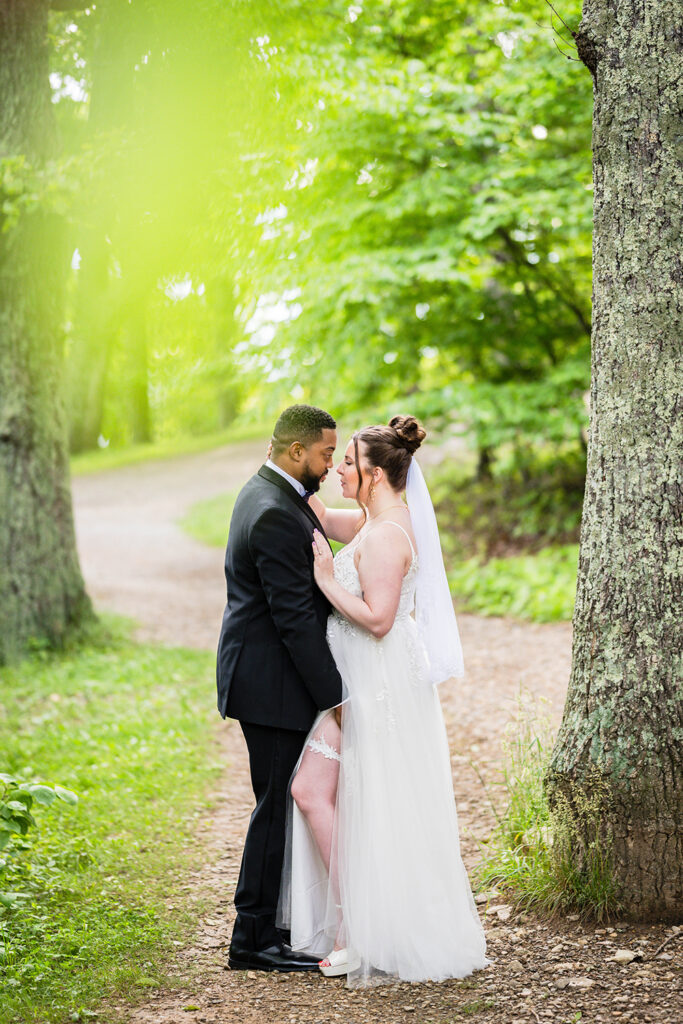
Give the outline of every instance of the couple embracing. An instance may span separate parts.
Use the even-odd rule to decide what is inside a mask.
[[[337,440],[335,419],[316,407],[297,405],[283,411],[275,426],[269,459],[239,493],[231,520],[225,565],[228,595],[217,652],[218,709],[223,717],[238,718],[246,741],[256,805],[250,821],[235,895],[236,917],[228,960],[232,969],[317,970],[328,976],[347,974],[349,986],[395,980],[418,981],[463,977],[486,965],[485,940],[461,857],[447,738],[435,684],[462,673],[462,656],[432,504],[420,469],[413,456],[426,434],[413,416],[395,416],[387,426],[368,426],[354,433],[338,467],[343,497],[357,499],[358,510],[327,508],[316,494],[332,466]],[[344,545],[333,558],[329,539]]]

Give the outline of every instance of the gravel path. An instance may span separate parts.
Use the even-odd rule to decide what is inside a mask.
[[[179,951],[170,969],[179,980],[176,988],[146,994],[139,1006],[119,1005],[115,1009],[129,1024],[233,1024],[337,1024],[382,1024],[474,1021],[514,1024],[612,1022],[671,1024],[683,1017],[680,981],[680,935],[660,926],[617,925],[615,930],[565,919],[550,922],[514,914],[497,893],[481,904],[493,966],[469,979],[438,984],[394,985],[348,993],[341,980],[226,971],[227,950],[233,917],[232,897],[252,801],[246,753],[238,725],[216,718],[217,740],[224,754],[227,772],[212,800],[213,817],[204,823],[197,875],[179,881],[178,891],[169,894],[169,908],[179,904],[185,891],[205,892],[211,912],[199,922],[193,946]],[[140,639],[214,650],[225,598],[222,554],[188,538],[176,524],[193,502],[235,489],[261,464],[264,445],[248,442],[202,454],[129,467],[76,478],[73,485],[78,545],[87,585],[98,609],[114,611],[137,620]],[[542,706],[556,725],[561,715],[570,663],[571,630],[568,624],[538,625],[460,614],[459,621],[468,672],[465,681],[444,684],[440,689],[449,735],[465,862],[471,870],[494,819],[482,780],[495,791],[501,764],[501,743],[506,726],[514,719],[520,689]],[[618,948],[635,953],[631,963],[619,964],[611,959]],[[670,937],[667,947],[654,958],[655,950]],[[213,681],[207,680],[209,699],[213,700]]]

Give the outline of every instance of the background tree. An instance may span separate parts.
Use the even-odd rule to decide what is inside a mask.
[[[411,407],[430,418],[453,418],[475,435],[485,472],[493,452],[504,444],[515,447],[522,462],[527,448],[541,444],[581,449],[582,395],[587,386],[590,327],[590,86],[573,62],[559,58],[544,3],[504,4],[432,3],[427,10],[414,0],[374,0],[361,6],[327,4],[295,41],[277,33],[275,61],[298,70],[290,101],[298,106],[299,124],[281,167],[287,172],[279,202],[264,227],[262,290],[289,294],[294,315],[279,328],[271,344],[252,353],[262,371],[281,381],[280,393],[290,387],[294,366],[306,365],[306,378],[299,383],[309,397],[330,387],[330,359],[334,359],[333,389],[336,408],[379,410],[411,387]]]
[[[250,3],[206,1],[191,7],[148,0],[83,8],[63,0],[26,5],[8,1],[0,4],[2,113],[0,117],[2,216],[0,243],[1,344],[0,349],[0,660],[22,651],[33,641],[57,645],[72,626],[91,614],[76,558],[69,491],[62,384],[65,337],[69,356],[69,397],[76,447],[94,443],[103,424],[108,368],[115,358],[125,424],[123,440],[148,440],[152,432],[149,373],[156,354],[149,350],[150,318],[158,291],[200,263],[204,272],[220,278],[227,262],[197,250],[197,225],[209,217],[216,180],[230,181],[234,208],[240,204],[240,135],[246,121],[258,137],[259,80],[251,77],[251,38],[258,29]],[[204,361],[216,349],[216,322],[224,323],[234,307],[216,288],[214,320],[204,324]],[[213,384],[225,413],[235,376],[223,351],[214,359]],[[98,94],[91,124],[87,116],[93,83]]]
[[[605,0],[585,0],[582,23],[576,36],[579,54],[593,76],[595,105],[593,121],[595,205],[594,246],[594,312],[590,435],[574,631],[573,666],[564,717],[548,776],[550,799],[571,818],[574,860],[587,869],[600,851],[606,854],[621,902],[632,916],[679,919],[683,902],[683,711],[683,631],[680,626],[683,603],[683,353],[680,342],[683,325],[681,252],[683,176],[681,146],[683,19],[680,7],[665,0],[609,2]]]
[[[78,250],[66,368],[66,390],[68,398],[70,448],[74,453],[96,447],[102,429],[106,386],[112,347],[121,333],[124,310],[132,304],[123,300],[128,283],[113,271],[117,255],[113,245],[121,202],[116,185],[120,170],[122,142],[133,129],[136,88],[134,66],[145,52],[140,5],[104,3],[99,11],[75,12],[63,25],[57,47],[63,60],[58,65],[67,77],[80,67],[81,95],[74,99],[66,94],[57,105],[64,135],[74,145],[86,143],[95,158],[78,210],[74,210],[73,240]],[[139,420],[145,420],[147,381],[145,377],[143,399],[136,404]]]
[[[137,0],[130,4],[108,4],[75,16],[63,27],[61,71],[66,74],[78,66],[83,88],[75,103],[70,95],[60,96],[61,119],[76,140],[75,122],[91,156],[91,168],[73,216],[72,238],[79,255],[73,274],[67,358],[72,451],[95,447],[102,432],[118,444],[151,440],[156,426],[171,428],[170,406],[175,395],[167,389],[175,372],[178,393],[188,394],[188,385],[203,383],[195,393],[195,417],[175,416],[186,432],[197,428],[196,410],[204,409],[206,432],[237,413],[237,389],[231,357],[234,327],[226,318],[235,282],[225,276],[238,250],[244,258],[258,208],[247,219],[249,166],[245,161],[268,133],[271,152],[278,134],[273,110],[274,92],[267,67],[258,61],[262,18],[278,16],[266,5],[210,0],[195,6],[151,0]],[[198,316],[178,351],[178,322],[167,345],[155,316],[162,314],[164,330],[169,327],[168,306],[176,307],[199,288],[202,302],[189,304]],[[219,195],[224,223],[217,228],[216,200]],[[206,309],[214,311],[220,330],[206,321]],[[264,174],[258,184],[263,201],[268,175]],[[185,313],[177,318],[187,327]]]
[[[0,193],[2,197],[0,223],[0,662],[19,653],[33,640],[57,646],[69,630],[91,614],[77,560],[72,519],[64,412],[61,394],[64,284],[69,259],[64,219],[58,206],[56,130],[48,77],[48,3],[44,0],[29,4],[16,0],[1,0],[0,5]]]
[[[199,9],[151,0],[71,15],[56,39],[54,69],[83,83],[81,101],[62,94],[56,106],[64,132],[92,154],[71,229],[82,263],[71,275],[67,335],[72,447],[93,447],[101,433],[116,446],[139,438],[214,431],[239,412],[260,418],[295,397],[334,401],[339,413],[381,412],[410,390],[411,404],[433,423],[455,421],[474,439],[485,476],[497,452],[513,453],[523,472],[536,450],[571,459],[574,490],[583,482],[583,395],[588,383],[590,312],[589,82],[558,56],[545,0],[472,4],[374,0],[364,5],[287,0],[266,5],[207,1]]]

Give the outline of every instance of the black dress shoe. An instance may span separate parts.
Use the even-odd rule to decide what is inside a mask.
[[[318,959],[303,953],[296,952],[284,943],[280,945],[274,945],[262,951],[244,950],[231,946],[229,952],[229,968],[236,970],[259,970],[285,972],[318,970]]]

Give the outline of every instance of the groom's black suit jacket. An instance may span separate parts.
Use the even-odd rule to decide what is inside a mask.
[[[248,723],[305,731],[311,727],[317,711],[337,705],[342,701],[342,682],[324,635],[330,604],[314,582],[312,544],[314,528],[323,529],[311,508],[289,482],[265,465],[245,485],[237,498],[231,520],[225,560],[228,597],[222,624],[217,657],[218,708],[223,718],[232,717]]]

